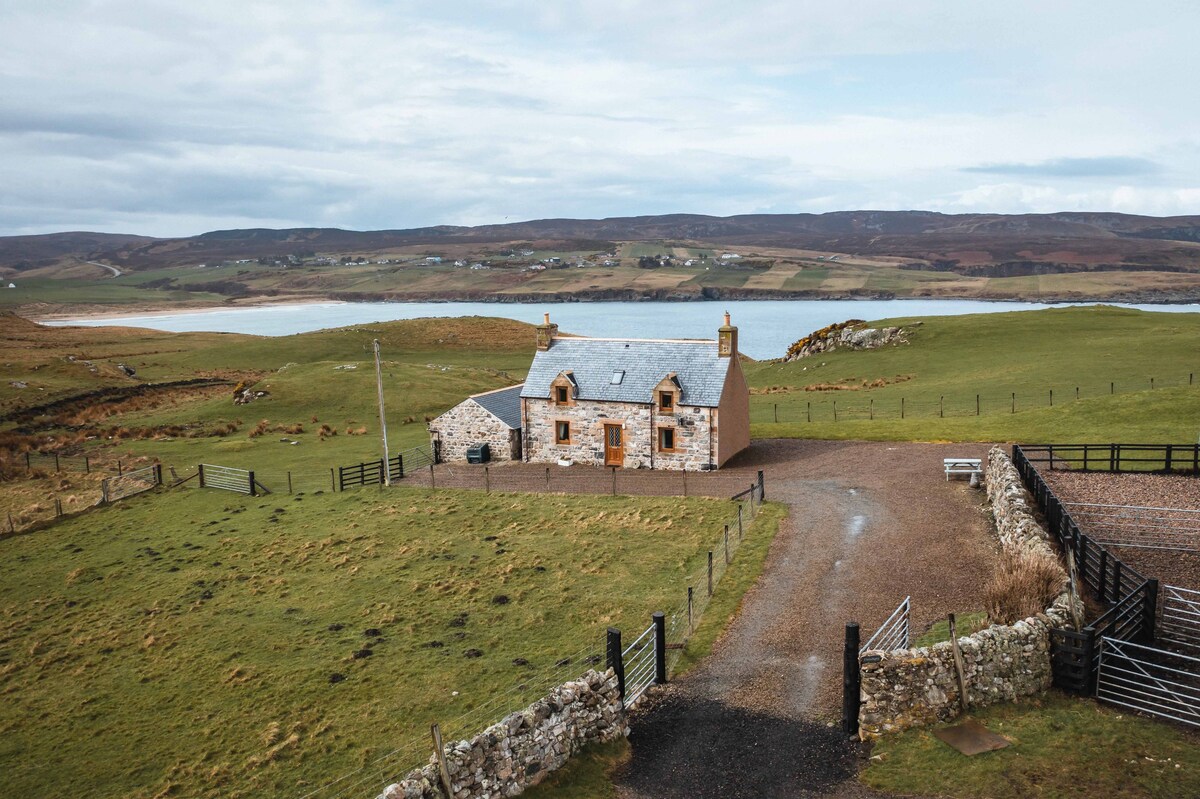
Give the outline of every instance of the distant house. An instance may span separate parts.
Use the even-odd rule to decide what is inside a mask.
[[[737,328],[730,325],[728,313],[716,340],[662,340],[559,337],[547,313],[544,323],[537,327],[537,350],[521,394],[522,458],[528,462],[573,462],[596,465],[677,470],[706,470],[718,468],[749,445],[749,394],[737,352]]]
[[[736,253],[725,253],[720,256],[720,260],[733,260],[740,259],[742,256]]]
[[[466,460],[468,448],[481,443],[488,443],[492,460],[517,460],[521,458],[521,397],[522,384],[473,395],[431,421],[428,426],[432,446],[437,462]]]

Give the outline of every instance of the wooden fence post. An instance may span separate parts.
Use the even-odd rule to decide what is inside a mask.
[[[738,537],[739,541],[742,540],[744,534],[743,529],[743,513],[742,506],[739,502],[738,509]]]
[[[291,470],[287,470],[287,482],[289,496],[293,493],[292,476]]]
[[[10,530],[8,531],[11,533],[15,533],[15,526],[13,518],[11,511],[7,512],[7,513]]]
[[[901,420],[905,419],[905,398],[901,397],[900,416]]]
[[[451,778],[450,777],[439,725],[435,723],[431,725],[431,735],[433,742],[435,751],[435,755],[439,768],[439,776],[444,794],[448,799],[454,795]]]
[[[667,684],[666,659],[665,615],[661,612],[656,612],[651,615],[654,629],[655,682],[657,684]]]
[[[204,468],[204,464],[198,464],[198,481],[201,488],[205,487]]]
[[[774,405],[774,422],[778,424],[778,405],[776,402]]]
[[[1015,414],[1015,392],[1012,393],[1011,402],[1011,409],[1010,413]]]
[[[807,421],[811,424],[811,401],[807,401]]]
[[[155,464],[154,470],[156,485],[163,485],[164,481],[163,476],[163,468],[161,463]]]
[[[436,489],[436,480],[435,475],[434,464],[431,463],[429,467],[430,471],[431,485],[431,489]]]
[[[56,516],[62,516],[63,512],[60,498],[56,498],[55,500]]]
[[[980,396],[978,393],[976,396],[976,415],[979,416],[980,414]]]
[[[617,480],[616,473],[616,468],[614,465],[611,469],[611,495],[616,497],[616,484]],[[686,485],[686,476],[685,478],[685,487]],[[686,495],[686,487],[685,489],[685,497]]]
[[[336,492],[337,486],[335,476],[335,470],[332,466],[330,469],[331,483],[331,491]]]
[[[955,614],[951,613],[948,616],[948,627],[956,675],[960,693],[960,706],[963,712],[967,712],[969,708],[969,702],[962,655],[959,647],[956,627]]]
[[[713,593],[713,553],[710,549],[707,554],[707,561],[708,565],[707,574],[707,586],[708,596],[711,597]]]
[[[869,401],[869,420],[873,420],[873,397]]]
[[[758,470],[757,474],[759,490],[759,498],[760,502],[765,502],[765,487],[764,470]]]
[[[56,473],[60,471],[59,457],[57,453],[54,453],[55,469]]]
[[[31,465],[31,456],[28,450],[25,454],[25,457],[27,466],[27,470],[32,468]]]
[[[609,626],[607,630],[606,645],[606,667],[613,669],[618,682],[618,692],[623,701],[625,694],[625,678],[620,630]]]
[[[1110,382],[1110,395],[1115,394],[1115,382]]]
[[[1053,389],[1049,389],[1049,404],[1052,408],[1054,403],[1053,400]]]
[[[944,395],[939,397],[939,418],[944,418]]]
[[[833,412],[833,418],[834,422],[838,422],[837,408],[836,404],[836,400],[832,400]]]
[[[549,491],[550,483],[550,471],[549,467],[546,467],[545,472],[545,485],[546,491]]]
[[[489,467],[485,465],[484,471],[485,481],[485,493],[490,494],[490,476]]]
[[[89,457],[84,455],[85,474],[90,474],[90,462]]]
[[[1159,579],[1148,579],[1146,585],[1145,594],[1143,600],[1143,627],[1141,637],[1143,642],[1148,644],[1154,641],[1156,632],[1155,628],[1156,624],[1159,588]]]
[[[859,626],[855,621],[845,624],[845,636],[843,656],[843,685],[842,730],[847,737],[857,735],[859,728],[858,721],[861,697],[861,676],[859,660],[860,635]]]
[[[723,539],[724,541],[724,554],[726,567],[730,564],[729,544],[729,526],[727,523],[724,527]]]
[[[255,471],[248,471],[249,493],[250,497],[257,497],[256,488]]]

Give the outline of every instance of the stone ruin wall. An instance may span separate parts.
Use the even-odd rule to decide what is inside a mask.
[[[519,432],[510,429],[494,415],[472,400],[467,400],[433,420],[428,426],[432,440],[440,440],[440,456],[443,461],[466,461],[468,448],[478,443],[488,443],[492,461],[511,461],[514,440],[519,436]]]
[[[960,712],[959,692],[950,641],[919,648],[867,654],[878,662],[861,662],[860,737],[865,740],[912,727],[951,720]],[[987,705],[1042,693],[1050,687],[1052,679],[1049,635],[1051,628],[1067,626],[1070,616],[1070,596],[1065,592],[1043,613],[1006,626],[996,625],[959,639],[969,705]],[[1033,503],[1009,457],[998,446],[989,452],[986,471],[986,488],[1002,549],[1042,549],[1057,555],[1047,532],[1035,521]]]
[[[443,744],[454,799],[496,799],[516,796],[544,779],[547,774],[563,766],[571,756],[588,744],[613,740],[629,733],[615,674],[611,669],[602,674],[591,669],[577,680],[564,683],[525,709],[511,714],[468,740]],[[378,799],[443,799],[440,783],[440,771],[436,756],[431,756],[429,764],[410,772],[400,781],[386,787]]]

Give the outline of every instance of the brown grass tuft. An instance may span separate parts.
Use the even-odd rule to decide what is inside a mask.
[[[995,572],[984,591],[984,604],[990,623],[1007,625],[1043,612],[1065,590],[1066,574],[1057,557],[1043,550],[1004,552]]]

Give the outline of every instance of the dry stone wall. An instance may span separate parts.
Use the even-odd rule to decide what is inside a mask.
[[[513,713],[470,739],[446,744],[444,749],[454,799],[496,799],[516,796],[565,764],[569,758],[587,744],[612,740],[629,733],[615,675],[611,669],[602,674],[591,669],[579,679],[562,684],[524,710]],[[436,755],[431,757],[429,764],[409,773],[399,782],[388,786],[377,799],[443,799]]]
[[[865,654],[861,664],[860,738],[866,739],[915,726],[950,720],[960,713],[960,693],[950,641],[926,647]],[[1049,653],[1049,634],[1052,627],[1066,626],[1070,617],[1070,596],[1064,592],[1042,613],[1006,626],[996,625],[959,639],[968,702],[972,706],[986,705],[1041,693],[1050,687],[1052,674]],[[986,472],[986,485],[1001,547],[1008,550],[1054,549],[1050,537],[1033,516],[1033,502],[1006,453],[998,447],[990,450]]]

